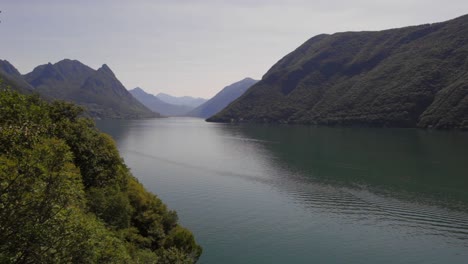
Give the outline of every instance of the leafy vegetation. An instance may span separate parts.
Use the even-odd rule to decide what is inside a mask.
[[[24,95],[6,88],[1,83],[0,103],[0,263],[194,263],[201,254],[201,247],[197,245],[191,232],[177,224],[177,214],[169,209],[154,195],[148,192],[131,174],[121,159],[113,141],[107,136],[97,131],[91,120],[80,117],[83,108],[64,102],[45,103],[38,96]]]
[[[468,15],[447,22],[373,32],[347,32],[313,37],[294,51],[283,58],[270,69],[261,80],[238,99],[218,114],[207,120],[218,122],[266,122],[334,125],[350,125],[437,128],[455,128],[468,129]]]

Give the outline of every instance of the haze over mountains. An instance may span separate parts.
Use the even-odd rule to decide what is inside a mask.
[[[5,60],[0,60],[0,75],[7,84],[24,93],[37,93],[49,100],[58,99],[73,102],[83,106],[87,109],[90,116],[98,118],[142,118],[162,116],[189,116],[206,118],[218,112],[240,96],[256,81],[250,77],[226,87],[210,100],[188,96],[176,97],[161,92],[156,96],[146,92],[140,87],[127,91],[117,78],[109,67],[105,64],[97,70],[91,68],[76,60],[65,59],[54,64],[50,63],[38,66],[31,72],[23,75],[11,64]]]
[[[257,81],[250,78],[245,78],[245,79],[230,85],[224,88],[212,98],[208,100],[201,98],[195,98],[186,96],[182,97],[176,97],[161,93],[155,96],[146,92],[142,89],[138,87],[130,91],[134,97],[138,99],[139,101],[152,110],[167,116],[187,116],[205,118],[212,116],[221,110],[235,100]]]
[[[165,102],[170,104],[184,106],[188,106],[194,108],[199,106],[207,101],[207,99],[201,98],[196,98],[189,96],[176,97],[165,93],[160,93],[156,95],[156,97]]]
[[[159,113],[164,116],[183,116],[195,107],[188,105],[182,105],[172,104],[160,99],[158,96],[155,96],[146,92],[138,87],[131,90],[130,89],[130,93],[139,101],[144,105],[153,111]],[[191,96],[186,98],[192,98]],[[175,98],[177,97],[172,97]]]
[[[198,117],[205,118],[209,117],[217,113],[227,106],[232,102],[238,98],[248,90],[251,86],[258,81],[251,78],[246,78],[224,88],[212,98],[203,104],[188,113],[188,116]]]
[[[258,122],[345,125],[438,128],[459,128],[468,129],[468,15],[446,22],[373,32],[348,32],[315,36],[276,63],[264,76],[261,80],[236,101],[208,121],[221,122]]]
[[[60,99],[74,102],[87,108],[91,116],[102,118],[140,118],[160,116],[188,116],[206,118],[215,122],[253,122],[290,123],[328,125],[400,127],[445,128],[468,128],[468,15],[446,22],[372,32],[347,32],[315,36],[276,63],[259,82],[248,78],[228,86],[209,100],[190,97],[175,97],[161,93],[156,96],[146,93],[140,87],[128,92],[107,65],[95,70],[75,60],[66,59],[54,64],[50,63],[38,66],[30,73],[23,75],[8,61],[0,60],[0,75],[6,83],[25,93],[36,92],[49,99]]]

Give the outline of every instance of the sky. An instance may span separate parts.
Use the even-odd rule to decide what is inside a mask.
[[[318,34],[350,31],[377,30],[445,21],[468,13],[468,0],[462,0],[329,0],[325,1],[307,0],[235,0],[229,1],[198,0],[0,0],[0,59],[6,59],[24,74],[30,72],[36,66],[50,62],[55,63],[65,58],[76,59],[95,69],[106,63],[128,90],[138,86],[153,94],[162,92],[177,96],[191,96],[209,98],[226,86],[247,77],[258,79],[276,62],[310,38]]]

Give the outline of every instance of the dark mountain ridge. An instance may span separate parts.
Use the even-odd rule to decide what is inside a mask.
[[[372,32],[346,32],[329,35],[323,34],[312,38],[279,61],[263,76],[262,80],[249,89],[246,93],[218,114],[207,120],[218,122],[260,122],[335,125],[381,126],[390,127],[453,128],[468,129],[468,15],[446,22]]]
[[[30,84],[26,82],[20,72],[10,63],[6,60],[0,60],[0,76],[6,84],[23,93],[31,93],[34,89]]]
[[[101,118],[139,118],[156,117],[160,115],[151,111],[139,102],[128,92],[109,67],[105,64],[97,70],[91,68],[76,60],[65,59],[54,64],[49,63],[44,65],[37,66],[31,73],[24,75],[24,79],[33,87],[34,91],[42,95],[47,98],[59,99],[69,101],[84,106],[88,111],[91,116]]]

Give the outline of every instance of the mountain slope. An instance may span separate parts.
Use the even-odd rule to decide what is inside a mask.
[[[209,117],[217,113],[227,106],[243,94],[253,85],[258,81],[250,78],[246,78],[238,82],[232,84],[224,88],[217,94],[206,102],[188,113],[189,116],[205,118]]]
[[[166,94],[164,93],[160,93],[156,95],[157,98],[167,103],[175,105],[189,106],[193,108],[192,109],[199,106],[207,101],[207,99],[201,98],[196,98],[188,96],[177,97]]]
[[[138,87],[129,91],[135,98],[148,108],[165,116],[183,116],[188,112],[194,108],[186,105],[177,105],[168,103],[151,94],[146,93],[143,89]]]
[[[24,80],[22,75],[20,73],[12,64],[5,60],[0,60],[0,78],[2,78],[5,83],[14,89],[15,89],[23,93],[31,93],[34,88],[28,83]]]
[[[109,67],[104,64],[99,70],[94,70],[78,61],[65,59],[55,64],[47,64],[36,67],[32,72],[25,75],[25,80],[33,86],[36,92],[40,93],[46,97],[74,102],[87,108],[91,116],[103,118],[136,118],[155,117],[157,115],[136,100],[125,88],[116,77]]]
[[[407,127],[468,128],[468,15],[447,22],[373,32],[349,32],[315,36],[276,63],[263,77],[260,81],[241,97],[209,121],[227,122],[232,121],[349,125]]]

